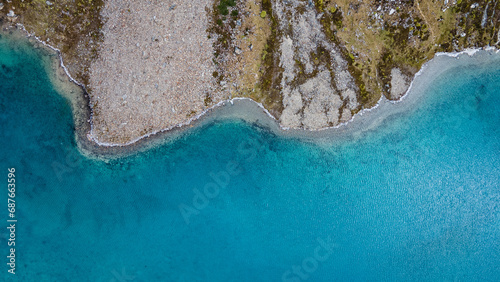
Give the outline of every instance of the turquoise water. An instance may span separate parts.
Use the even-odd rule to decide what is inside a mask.
[[[335,139],[318,144],[280,137],[261,127],[256,127],[239,120],[218,121],[195,129],[174,142],[129,157],[107,162],[88,159],[80,155],[75,145],[71,110],[68,102],[52,88],[36,51],[19,42],[8,41],[4,36],[0,41],[0,158],[5,182],[8,167],[15,167],[17,183],[16,276],[7,273],[8,233],[3,229],[0,244],[2,261],[1,277],[16,281],[392,281],[496,281],[500,275],[500,87],[500,65],[494,64],[454,69],[439,79],[414,110],[392,116],[375,129],[339,142]],[[0,194],[0,202],[6,203],[7,190]],[[6,227],[7,204],[1,213]]]

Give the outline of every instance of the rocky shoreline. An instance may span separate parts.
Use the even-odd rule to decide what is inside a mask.
[[[284,127],[263,105],[249,98],[234,98],[222,101],[206,110],[197,116],[191,118],[188,122],[142,136],[125,144],[117,144],[103,143],[98,140],[92,139],[89,133],[92,128],[89,98],[83,86],[78,86],[68,73],[64,65],[60,51],[37,38],[32,35],[26,36],[26,31],[22,26],[16,27],[3,27],[2,31],[10,34],[9,36],[21,41],[27,40],[36,48],[43,48],[43,60],[50,78],[56,90],[70,101],[73,110],[75,125],[75,136],[80,151],[89,158],[98,158],[107,162],[111,160],[146,150],[155,146],[173,141],[191,131],[193,127],[199,128],[224,119],[240,119],[284,137],[298,138],[318,142],[325,138],[329,140],[333,137],[340,140],[345,136],[349,138],[352,134],[356,135],[376,127],[387,117],[393,114],[411,110],[425,93],[426,88],[437,76],[454,67],[454,62],[449,61],[461,59],[466,64],[474,64],[473,60],[468,58],[476,57],[476,64],[485,64],[491,55],[499,56],[500,50],[494,47],[469,49],[460,52],[444,53],[438,53],[434,59],[425,64],[415,76],[405,94],[397,100],[389,100],[381,97],[374,107],[365,109],[357,113],[351,120],[332,127],[327,127],[316,130],[294,129]],[[404,100],[405,104],[397,105],[390,105]],[[498,57],[494,57],[495,61],[499,61]],[[52,53],[57,51],[57,57]],[[440,57],[447,57],[443,61]]]
[[[363,13],[383,15],[386,29],[392,30],[393,34],[379,35],[384,41],[388,35],[397,47],[396,34],[419,27],[421,31],[409,34],[409,46],[430,46],[438,31],[429,18],[435,11],[428,1],[410,7],[398,2],[391,8],[367,4],[363,6],[346,6],[345,2],[282,0],[262,1],[206,0],[190,3],[174,1],[157,1],[107,0],[97,9],[103,22],[99,29],[100,37],[96,56],[86,66],[84,76],[77,74],[76,79],[89,78],[82,83],[88,91],[91,113],[88,139],[102,146],[129,146],[146,137],[187,125],[203,116],[207,112],[237,97],[250,98],[259,104],[269,116],[278,121],[281,129],[303,129],[313,131],[336,127],[348,122],[357,114],[377,105],[382,96],[395,101],[407,93],[414,75],[428,58],[415,64],[402,62],[399,53],[390,53],[375,42],[374,50],[366,50],[367,54],[379,48],[381,62],[373,70],[377,75],[372,78],[366,75],[366,54],[356,51],[359,46],[343,38],[350,27],[346,21],[351,17],[361,17]],[[484,6],[482,25],[485,31],[489,28],[489,10],[494,31],[497,7],[487,3],[467,7],[476,11]],[[12,23],[24,22],[23,13],[17,14],[9,7],[1,6],[0,17]],[[417,18],[413,23],[399,23],[396,14],[412,13],[413,9],[425,17],[424,28]],[[458,18],[464,2],[447,3],[443,13],[451,6]],[[70,58],[67,74],[80,67]],[[452,47],[460,50],[475,44],[471,38],[466,45]],[[441,46],[433,48],[426,56],[442,50]],[[396,29],[386,27],[391,18]],[[491,42],[497,33],[483,40]],[[63,49],[61,60],[69,55]],[[40,41],[52,44],[49,40],[42,37]],[[369,41],[370,35],[365,33],[364,41]],[[61,11],[71,10],[63,7]]]
[[[102,29],[104,39],[100,49],[100,56],[90,66],[91,105],[94,115],[91,137],[102,143],[127,143],[140,137],[167,128],[186,123],[190,118],[200,114],[207,108],[205,100],[209,92],[216,102],[227,98],[222,93],[215,91],[215,80],[212,74],[216,69],[212,59],[212,42],[207,37],[208,19],[204,8],[210,4],[210,0],[178,3],[171,1],[141,3],[119,0],[108,0],[102,10],[103,16],[107,20]]]

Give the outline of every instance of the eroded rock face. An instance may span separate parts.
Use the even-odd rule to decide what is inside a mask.
[[[410,85],[410,78],[402,73],[400,69],[398,68],[393,68],[391,71],[391,81],[390,98],[394,100],[400,99],[406,92],[408,89]]]
[[[359,105],[356,94],[357,88],[351,75],[347,69],[347,63],[343,58],[337,46],[327,39],[324,33],[314,6],[311,2],[292,0],[286,1],[276,0],[273,7],[283,34],[280,49],[280,65],[283,70],[282,81],[281,83],[284,109],[280,117],[281,124],[288,128],[301,128],[315,130],[336,125],[351,118],[353,110],[357,109]]]
[[[300,91],[307,102],[307,105],[304,109],[302,121],[304,128],[316,130],[321,128],[338,124],[339,120],[339,110],[343,103],[340,97],[337,93],[331,86],[331,77],[329,71],[322,71],[318,75],[299,86]]]
[[[299,128],[302,123],[302,115],[303,103],[301,93],[296,89],[289,92],[289,94],[283,97],[283,101],[284,109],[281,116],[280,121],[282,125],[286,128]]]

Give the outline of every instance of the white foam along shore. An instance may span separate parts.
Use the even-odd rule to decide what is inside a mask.
[[[394,114],[407,112],[417,107],[426,94],[431,92],[430,89],[435,81],[444,77],[441,75],[445,74],[453,69],[476,65],[486,65],[490,62],[500,66],[500,50],[494,47],[486,47],[482,48],[467,49],[463,51],[447,53],[441,52],[435,54],[434,58],[426,62],[415,75],[406,93],[399,100],[389,100],[382,96],[376,107],[370,109],[371,114],[364,117],[354,118],[350,121],[351,125],[348,127],[348,131],[352,132],[356,130],[361,131],[375,128],[386,118]]]
[[[295,137],[315,138],[341,134],[350,133],[356,131],[362,131],[373,128],[380,124],[385,118],[395,113],[406,111],[408,108],[415,107],[415,103],[424,95],[429,85],[440,75],[451,69],[463,64],[471,64],[475,63],[474,57],[480,52],[486,55],[491,54],[495,54],[500,62],[500,50],[493,47],[469,49],[460,52],[448,53],[437,53],[434,58],[425,63],[419,71],[415,75],[407,91],[400,99],[395,101],[389,100],[382,96],[375,106],[361,111],[355,115],[348,121],[332,127],[323,128],[318,130],[294,129],[283,127],[275,117],[261,104],[249,98],[239,97],[222,101],[206,110],[202,113],[193,117],[187,122],[145,135],[126,144],[101,144],[96,140],[92,141],[104,146],[125,146],[133,144],[144,138],[149,137],[162,132],[166,132],[175,128],[187,126],[203,117],[209,112],[214,112],[213,117],[209,118],[208,121],[220,118],[241,118],[249,122],[260,121],[262,124],[263,116],[266,116],[267,122],[263,122],[277,134]],[[471,59],[458,61],[463,55]],[[251,104],[258,106],[252,108]]]
[[[500,50],[494,47],[484,47],[480,48],[468,49],[458,52],[445,53],[441,52],[435,54],[434,58],[425,63],[415,75],[408,89],[400,99],[393,101],[387,99],[382,95],[374,107],[364,109],[357,113],[348,121],[332,127],[327,127],[316,130],[296,129],[292,129],[282,126],[279,122],[261,103],[257,102],[250,98],[238,97],[222,101],[208,108],[201,113],[192,117],[185,122],[160,130],[149,133],[123,144],[118,144],[102,142],[98,141],[93,135],[92,112],[89,120],[90,126],[90,132],[86,134],[88,139],[100,146],[107,147],[124,147],[132,145],[146,138],[178,128],[186,127],[203,117],[208,113],[215,111],[214,119],[218,118],[222,116],[229,117],[242,118],[248,121],[261,120],[259,119],[264,113],[269,119],[270,123],[266,124],[279,129],[277,133],[290,136],[305,137],[326,136],[320,132],[328,134],[333,131],[349,132],[363,128],[367,129],[372,128],[380,123],[380,121],[395,111],[399,112],[398,108],[389,109],[388,105],[398,104],[412,95],[414,100],[420,96],[425,92],[426,85],[440,74],[453,67],[448,61],[444,62],[436,62],[441,57],[460,59],[462,55],[468,55],[468,57],[472,57],[481,51],[498,54]],[[57,53],[60,62],[60,66],[70,81],[85,89],[84,85],[73,78],[64,64],[60,50],[28,32],[22,24],[15,24],[21,29],[30,37],[34,38],[40,43],[49,48]],[[243,102],[244,106],[248,108],[248,104],[244,101],[257,105],[258,112],[247,111],[237,105],[238,111],[229,111],[222,115],[223,108]],[[272,126],[273,123],[278,126]]]
[[[474,56],[477,52],[482,51],[492,52],[496,53],[500,52],[498,48],[487,46],[489,47],[478,48],[474,48],[466,49],[462,51],[458,52],[437,52],[434,57],[434,58],[423,64],[421,68],[415,75],[408,89],[404,95],[400,99],[392,101],[390,99],[389,102],[394,103],[398,103],[404,100],[408,95],[411,91],[415,81],[420,76],[424,73],[428,67],[430,63],[438,57],[442,56],[460,59],[460,56],[465,54],[470,57]]]
[[[25,27],[25,26],[19,23],[16,23],[16,26],[24,31],[28,36],[33,38],[37,40],[38,42],[56,52],[60,61],[60,66],[64,71],[70,80],[72,82],[85,89],[85,85],[84,85],[73,78],[64,64],[61,51],[57,48],[53,46],[42,40],[33,33],[28,32]]]

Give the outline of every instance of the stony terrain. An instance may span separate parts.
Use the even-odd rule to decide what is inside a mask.
[[[487,46],[500,46],[500,1],[436,0],[405,1],[293,0],[259,0],[143,1],[127,0],[25,1],[13,0],[0,2],[0,18],[15,23],[23,23],[27,30],[60,49],[72,75],[86,86],[91,99],[93,139],[102,143],[125,144],[148,134],[186,122],[219,102],[232,97],[248,97],[263,104],[280,122],[283,127],[314,130],[337,125],[350,119],[360,110],[374,106],[383,94],[388,99],[398,99],[405,94],[415,73],[437,52],[448,52]]]
[[[320,18],[312,2],[294,0],[282,1],[275,1],[274,9],[281,29],[280,62],[283,72],[280,86],[282,90],[283,100],[283,111],[279,120],[284,126],[292,128],[319,129],[336,125],[351,119],[353,110],[357,109],[359,105],[356,95],[358,88],[348,70],[348,63],[342,55],[338,46],[329,41],[322,29]]]
[[[202,0],[190,2],[182,1],[150,1],[108,0],[103,8],[102,16],[107,19],[102,30],[104,37],[99,58],[93,62],[90,68],[91,106],[94,112],[92,136],[101,142],[110,143],[129,142],[144,135],[186,122],[192,117],[201,113],[209,106],[205,101],[209,96],[216,102],[227,98],[223,93],[215,90],[213,73],[215,69],[211,40],[207,38],[208,19],[205,7],[210,4],[210,0]]]

